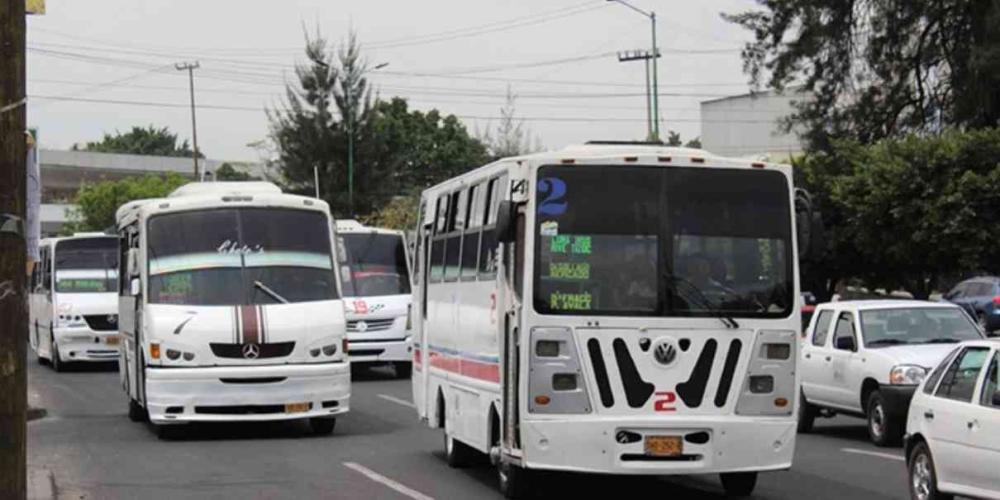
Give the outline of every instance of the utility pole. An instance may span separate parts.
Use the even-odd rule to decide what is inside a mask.
[[[192,126],[193,157],[194,167],[194,175],[196,183],[201,180],[199,173],[199,156],[197,136],[196,119],[196,111],[193,76],[193,70],[200,68],[200,62],[190,63],[187,62],[175,64],[175,68],[179,71],[188,71],[189,75],[189,82]]]
[[[652,32],[651,54],[655,54],[657,56],[652,58],[652,90],[653,140],[659,140],[659,110],[658,99],[659,95],[658,88],[658,67],[657,60],[660,55],[657,44],[656,16],[655,12],[647,12],[632,5],[624,0],[606,0],[610,2],[617,2],[642,15],[650,19]]]
[[[347,90],[347,106],[348,116],[346,116],[348,133],[348,199],[350,214],[351,218],[355,216],[354,209],[354,139],[354,120],[356,100],[358,98],[354,95],[355,89],[355,85],[350,85]],[[390,64],[387,62],[376,65],[371,71],[376,71],[386,67]],[[362,69],[362,76],[366,71]]]
[[[0,1],[0,498],[17,500],[26,498],[26,423],[27,385],[25,365],[28,318],[26,295],[26,261],[27,253],[25,232],[26,200],[26,98],[25,91],[26,5],[24,0]]]
[[[658,53],[655,58],[650,51],[636,50],[635,51],[619,52],[618,57],[619,62],[628,62],[640,60],[645,62],[646,107],[647,113],[647,140],[651,141],[658,140],[658,127],[656,127],[657,118],[654,118],[653,109],[653,93],[650,86],[650,60],[654,60],[660,56]]]

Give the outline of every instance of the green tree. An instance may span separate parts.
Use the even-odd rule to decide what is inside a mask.
[[[411,194],[395,196],[382,208],[363,218],[363,220],[366,225],[406,231],[411,230],[416,226],[417,222],[420,193],[413,193]]]
[[[903,137],[911,133],[937,132],[945,127],[980,128],[997,126],[1000,114],[1000,2],[989,0],[910,0],[899,2],[848,0],[833,2],[826,0],[756,0],[761,9],[723,16],[753,32],[754,40],[743,49],[744,68],[755,87],[763,84],[778,91],[791,87],[800,88],[812,97],[797,103],[795,112],[784,122],[787,130],[798,124],[811,149],[831,149],[838,139],[852,139],[867,145],[883,138]]]
[[[214,179],[217,181],[248,181],[259,180],[259,179],[243,171],[236,170],[230,163],[226,162],[219,166],[214,173]]]
[[[158,129],[151,125],[147,128],[135,126],[130,131],[123,133],[117,131],[113,134],[105,133],[101,141],[87,143],[82,150],[95,152],[161,156],[188,157],[192,156],[192,152],[186,140],[178,144],[178,136],[165,127]],[[74,145],[73,150],[79,150],[78,146]],[[203,156],[199,151],[199,158]]]
[[[667,146],[677,147],[682,146],[683,142],[680,133],[679,133],[672,130],[668,131],[668,135],[666,143]]]
[[[118,181],[105,181],[81,186],[74,202],[78,207],[70,213],[70,220],[67,228],[68,232],[79,231],[101,231],[114,226],[116,212],[120,206],[135,200],[164,197],[179,186],[190,181],[179,174],[171,173],[163,176],[150,175],[125,178]]]

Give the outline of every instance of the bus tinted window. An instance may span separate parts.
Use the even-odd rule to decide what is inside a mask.
[[[247,208],[173,213],[150,218],[148,236],[149,302],[191,305],[271,304],[281,302],[275,294],[290,302],[331,300],[337,297],[330,247],[329,219],[322,213],[304,210]]]
[[[535,310],[550,314],[626,314],[630,315],[788,317],[794,302],[791,245],[791,221],[787,180],[780,172],[734,169],[575,166],[543,166],[538,173],[537,195]]]
[[[438,282],[442,280],[444,275],[444,253],[447,240],[443,238],[434,241],[431,246],[429,281],[433,282]]]
[[[65,270],[75,270],[94,269],[105,270],[117,267],[117,257],[118,243],[117,238],[110,237],[98,238],[73,239],[56,242],[55,253],[55,267],[56,271]]]
[[[406,255],[403,237],[393,234],[380,234],[374,232],[366,234],[341,234],[346,252],[346,260],[349,271],[349,276],[342,276],[345,296],[364,297],[410,294],[410,281],[406,264]]]
[[[447,239],[446,255],[445,260],[445,280],[450,281],[457,279],[460,273],[461,264],[460,259],[460,253],[462,246],[462,238],[461,233]]]

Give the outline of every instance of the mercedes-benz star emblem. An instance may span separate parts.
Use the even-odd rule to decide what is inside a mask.
[[[107,322],[110,324],[117,324],[117,315],[111,314],[106,317]]]
[[[260,345],[253,343],[244,345],[242,349],[242,354],[244,358],[252,360],[258,358],[260,354]]]
[[[673,340],[668,338],[662,338],[657,340],[653,349],[653,355],[655,360],[660,364],[666,366],[670,365],[676,360],[677,354],[677,348],[675,345]]]
[[[368,324],[364,321],[359,321],[356,327],[358,332],[366,332],[368,328]]]

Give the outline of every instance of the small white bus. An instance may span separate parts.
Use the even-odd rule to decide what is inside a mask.
[[[40,361],[47,361],[53,370],[62,371],[69,362],[100,362],[115,361],[119,354],[119,341],[117,319],[117,272],[118,246],[117,237],[99,233],[78,233],[71,237],[43,239],[39,244],[40,261],[35,264],[31,279],[29,299],[30,318],[29,340]]]
[[[759,472],[790,469],[795,445],[798,374],[799,289],[792,172],[789,166],[717,157],[701,150],[640,145],[589,144],[560,151],[500,160],[427,189],[422,195],[414,263],[414,400],[419,414],[431,427],[443,428],[446,458],[452,466],[463,466],[477,453],[488,454],[498,470],[501,490],[511,498],[525,494],[537,470],[656,475],[719,473],[728,495],[750,495]]]
[[[411,298],[411,284],[406,242],[402,232],[364,226],[353,220],[337,220],[338,254],[341,260],[341,275],[347,323],[348,351],[352,367],[382,364],[393,365],[397,378],[410,378],[412,357],[410,316]]]
[[[123,348],[119,360],[122,383],[129,400],[129,417],[136,421],[150,419],[161,436],[173,434],[174,424],[201,421],[251,421],[307,419],[317,434],[328,434],[334,430],[335,418],[349,410],[350,372],[346,351],[346,326],[335,266],[334,233],[328,206],[324,201],[282,193],[276,185],[260,182],[220,182],[185,185],[164,199],[144,200],[123,205],[117,212],[121,267],[119,310]]]

